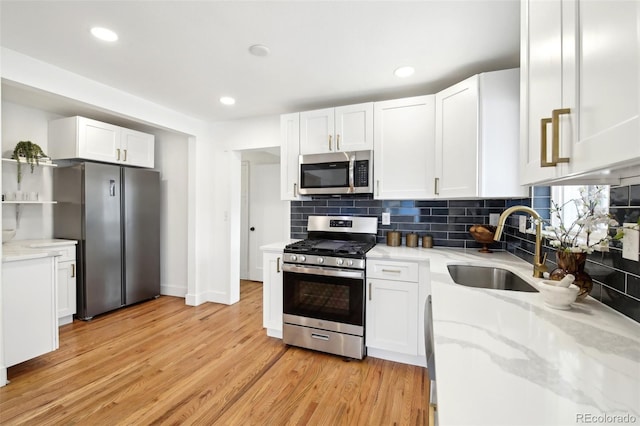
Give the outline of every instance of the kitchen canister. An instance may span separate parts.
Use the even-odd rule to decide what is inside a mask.
[[[431,235],[424,235],[422,238],[422,247],[425,248],[432,248],[433,246],[433,239]]]
[[[401,233],[398,231],[387,231],[386,236],[386,242],[388,246],[400,246],[401,244]]]
[[[409,247],[417,247],[418,245],[418,235],[414,233],[410,233],[406,235],[406,246]]]

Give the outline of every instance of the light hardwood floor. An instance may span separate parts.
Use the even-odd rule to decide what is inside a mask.
[[[0,424],[59,425],[170,425],[174,424],[229,425],[420,425],[427,424],[429,381],[426,369],[370,358],[358,361],[283,345],[281,340],[267,337],[262,326],[262,283],[243,281],[241,288],[241,302],[231,306],[208,303],[197,307],[184,306],[184,299],[166,296],[95,318],[89,322],[76,321],[60,328],[60,350],[9,368],[10,384],[0,389]]]

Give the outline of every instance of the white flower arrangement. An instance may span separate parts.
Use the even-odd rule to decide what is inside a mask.
[[[551,200],[551,214],[557,219],[556,226],[551,225],[544,228],[551,233],[549,245],[563,251],[578,253],[592,253],[596,248],[602,251],[607,250],[610,239],[622,239],[622,229],[620,229],[614,238],[609,235],[609,227],[619,227],[618,223],[608,212],[603,202],[605,187],[596,186],[579,188],[580,198],[570,200],[560,206]],[[566,215],[561,214],[562,210],[573,207],[576,213],[575,220],[568,225],[564,223]]]

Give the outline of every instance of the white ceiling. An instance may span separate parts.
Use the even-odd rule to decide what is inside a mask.
[[[213,121],[281,113],[435,92],[478,72],[519,66],[519,0],[450,0],[373,2],[369,1],[176,1],[1,1],[0,5],[1,28],[0,41],[3,46],[192,116]],[[98,41],[88,33],[92,26],[105,26],[119,33],[119,41],[113,44]],[[268,58],[249,55],[248,47],[254,44],[264,44],[272,50]],[[399,79],[392,74],[401,65],[413,65],[417,72],[408,79]],[[223,95],[235,96],[237,104],[227,108],[217,101]]]

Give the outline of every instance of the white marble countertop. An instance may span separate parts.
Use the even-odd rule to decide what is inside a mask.
[[[476,250],[407,248],[378,245],[367,254],[369,258],[428,261],[430,266],[433,306],[439,425],[573,425],[583,423],[614,424],[640,423],[640,325],[592,298],[572,305],[572,309],[567,311],[554,310],[544,305],[540,294],[472,288],[454,284],[446,269],[448,264],[476,264],[500,266],[517,274],[537,287],[540,280],[532,277],[532,266],[513,255],[503,252],[480,254]]]
[[[260,250],[265,251],[282,251],[286,245],[299,241],[299,239],[291,239],[289,240],[276,242],[264,245],[260,247]]]
[[[42,240],[13,240],[2,245],[2,261],[7,262],[18,261],[45,257],[58,256],[62,253],[55,248],[63,246],[74,245],[78,242],[74,240],[52,239],[44,239]]]

